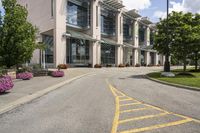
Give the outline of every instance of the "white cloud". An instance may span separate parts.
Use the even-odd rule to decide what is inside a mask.
[[[2,1],[0,0],[0,10],[2,7]]]
[[[175,11],[180,12],[180,11],[187,12],[200,13],[200,0],[182,0],[184,1],[180,2],[171,1],[170,4],[169,12]],[[166,16],[166,11],[155,11],[154,13],[154,17],[157,18],[166,18],[167,14]]]
[[[151,5],[151,1],[149,0],[123,0],[123,4],[125,5],[127,9],[131,10],[132,9],[142,10],[150,7]]]

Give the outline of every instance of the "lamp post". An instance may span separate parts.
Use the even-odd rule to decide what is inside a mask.
[[[168,23],[169,19],[168,21],[169,11],[169,0],[167,0],[167,45],[166,43],[167,47],[167,51],[165,55],[165,61],[164,68],[164,72],[170,72],[170,65],[169,58],[170,56],[169,51],[170,53],[169,48],[169,35],[168,37],[169,33],[169,21]]]

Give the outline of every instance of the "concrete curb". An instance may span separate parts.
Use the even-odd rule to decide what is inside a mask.
[[[152,78],[147,75],[144,75],[144,77],[155,82],[167,85],[180,88],[183,89],[191,90],[196,91],[200,91],[200,88],[196,87],[187,86],[183,85],[176,84],[163,81],[155,79],[156,78]]]
[[[58,89],[63,86],[72,82],[85,76],[88,76],[92,74],[93,73],[86,73],[88,74],[84,74],[73,78],[59,83],[55,85],[54,85],[42,90],[35,93],[21,98],[5,106],[0,109],[0,115],[12,110],[26,103],[33,101],[33,100],[43,96],[49,93],[50,92],[51,92]]]

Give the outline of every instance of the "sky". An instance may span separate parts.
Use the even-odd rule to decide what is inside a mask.
[[[131,10],[132,9],[137,9],[142,16],[146,17],[146,16],[150,18],[150,20],[154,22],[158,22],[159,20],[159,18],[165,18],[166,16],[166,12],[167,8],[166,6],[167,2],[166,1],[168,0],[123,0],[123,4],[125,5],[127,9]],[[180,11],[187,12],[200,13],[200,0],[170,0],[170,9],[169,7],[170,12],[173,11]],[[2,5],[1,0],[0,1],[0,10],[2,10]]]
[[[150,18],[150,20],[154,22],[158,22],[159,20],[159,18],[165,18],[166,16],[167,4],[167,0],[123,0],[123,4],[125,5],[127,9],[131,10],[132,9],[137,9],[142,16],[146,17],[146,16]],[[169,10],[170,12],[175,11],[191,12],[196,13],[200,13],[200,0],[169,0],[170,5]]]

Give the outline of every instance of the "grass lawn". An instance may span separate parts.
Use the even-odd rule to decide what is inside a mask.
[[[148,74],[149,77],[154,78],[158,80],[164,81],[166,82],[178,84],[183,85],[195,87],[199,87],[200,89],[200,72],[189,72],[195,76],[193,77],[189,76],[175,75],[177,76],[170,78],[172,77],[163,77],[161,76],[161,72],[156,72]],[[172,72],[175,74],[177,74],[183,70],[173,70]]]

